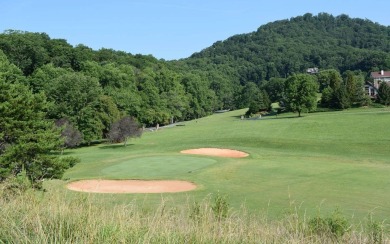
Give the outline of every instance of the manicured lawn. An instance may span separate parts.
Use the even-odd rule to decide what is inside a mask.
[[[240,115],[244,114],[245,110],[234,111],[182,123],[184,126],[162,129],[156,132],[145,132],[140,139],[131,140],[128,146],[104,144],[67,151],[66,154],[80,157],[82,162],[67,172],[63,178],[71,180],[96,178],[119,179],[179,179],[192,181],[199,185],[198,189],[192,192],[169,194],[138,194],[110,195],[108,203],[125,203],[135,199],[148,199],[148,204],[160,204],[162,196],[172,198],[176,204],[185,203],[188,198],[200,201],[211,194],[226,194],[231,207],[237,208],[244,204],[251,211],[256,212],[266,210],[271,217],[278,217],[292,207],[297,207],[301,211],[311,215],[316,214],[320,208],[321,213],[328,213],[338,208],[348,216],[364,218],[372,211],[376,217],[389,219],[390,215],[390,109],[352,109],[347,111],[304,114],[302,118],[297,118],[295,114],[287,114],[250,120],[241,120]],[[246,158],[236,159],[180,154],[180,150],[201,147],[214,147],[241,150],[251,154]],[[57,187],[66,183],[53,184]],[[100,193],[101,198],[106,197]]]

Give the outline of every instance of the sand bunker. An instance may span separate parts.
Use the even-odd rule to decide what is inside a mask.
[[[181,153],[190,154],[195,154],[213,156],[223,157],[238,158],[246,157],[250,154],[240,151],[228,149],[212,148],[198,148],[200,149],[195,149],[185,150],[181,151]]]
[[[168,193],[188,191],[195,189],[196,185],[190,182],[185,181],[173,180],[134,180],[82,180],[69,183],[67,186],[68,189],[76,191],[98,193]]]

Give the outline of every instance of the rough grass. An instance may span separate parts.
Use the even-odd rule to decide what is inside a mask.
[[[81,194],[76,197],[60,191],[53,191],[44,193],[29,192],[19,195],[15,195],[10,199],[0,198],[0,243],[337,243],[385,243],[389,241],[387,233],[385,233],[383,223],[373,221],[369,219],[363,223],[356,225],[351,224],[341,215],[318,216],[310,219],[296,211],[296,206],[290,206],[290,210],[280,220],[271,220],[265,215],[251,215],[244,206],[235,210],[230,208],[227,198],[220,195],[210,195],[198,202],[190,197],[178,204],[173,197],[166,198],[160,197],[159,205],[153,209],[144,206],[142,202],[130,201],[126,204],[120,204],[108,206],[94,195]]]

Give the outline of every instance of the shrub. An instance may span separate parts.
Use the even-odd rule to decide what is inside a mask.
[[[214,201],[214,205],[213,203],[212,209],[216,218],[219,220],[226,218],[228,216],[229,206],[228,202],[227,201],[227,197],[226,195],[222,196],[218,193],[215,198]]]
[[[328,224],[326,220],[326,219],[323,218],[319,216],[312,218],[308,223],[309,228],[311,232],[318,235],[325,234],[323,233],[327,234],[330,232]]]
[[[73,167],[74,166],[80,162],[81,160],[79,158],[71,157],[65,157],[61,158],[62,163],[65,164],[66,167],[69,168]]]
[[[201,218],[201,207],[199,203],[195,201],[193,205],[191,207],[190,218],[196,222],[199,222]]]
[[[22,171],[21,173],[16,176],[12,176],[6,179],[0,186],[0,198],[7,200],[14,198],[16,196],[22,195],[24,193],[29,189],[31,188],[31,183],[28,179],[25,171]]]
[[[333,213],[331,217],[327,218],[327,220],[331,233],[337,237],[338,238],[343,236],[350,228],[349,224],[347,220],[337,208]]]
[[[371,243],[383,243],[384,241],[384,224],[374,220],[372,214],[370,214],[368,219],[367,226],[366,230],[367,229],[369,241]]]
[[[315,217],[311,219],[308,223],[309,229],[312,233],[322,236],[322,235],[327,236],[331,235],[331,236],[336,238],[337,239],[341,238],[350,228],[348,221],[346,219],[338,209],[336,209],[332,214],[330,217],[324,218],[320,216]]]

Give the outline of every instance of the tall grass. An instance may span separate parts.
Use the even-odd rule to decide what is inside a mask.
[[[326,217],[319,216],[315,219],[309,219],[304,215],[298,214],[297,206],[292,204],[290,210],[279,220],[269,219],[266,214],[250,214],[244,206],[236,210],[229,209],[228,197],[217,195],[210,195],[198,202],[189,197],[185,203],[172,204],[173,198],[166,199],[162,197],[160,205],[156,209],[144,208],[143,204],[134,201],[124,204],[108,206],[101,203],[99,199],[93,195],[81,194],[69,197],[63,195],[64,191],[52,191],[48,192],[26,192],[22,194],[14,194],[9,198],[4,197],[4,192],[0,192],[0,243],[333,243],[337,242],[346,243],[389,243],[390,239],[383,224],[370,219],[358,225],[346,224],[339,228],[343,228],[341,233],[333,232],[327,218],[334,222],[340,218],[331,216]],[[316,229],[315,221],[321,222],[321,217],[324,221],[324,226]]]

